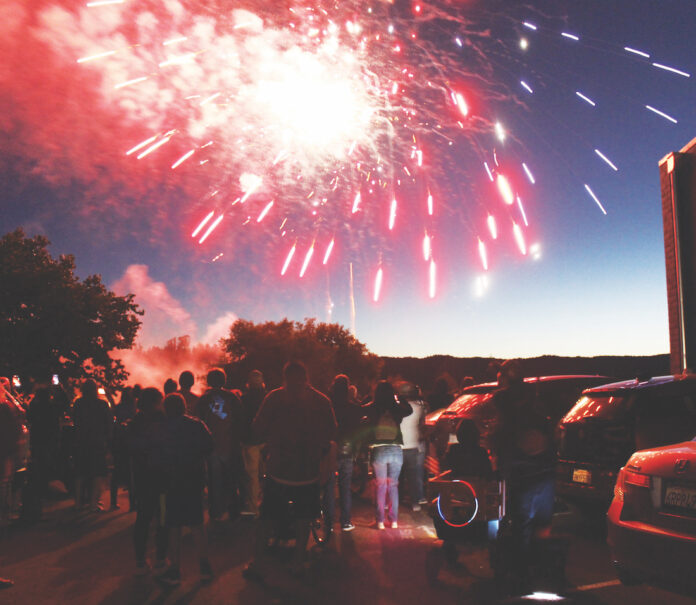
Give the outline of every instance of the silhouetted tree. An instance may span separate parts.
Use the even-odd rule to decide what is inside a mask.
[[[366,392],[370,385],[380,374],[382,362],[379,357],[369,352],[364,344],[358,341],[348,330],[337,324],[320,323],[313,319],[307,319],[303,322],[295,322],[285,319],[279,322],[269,322],[258,324],[244,320],[238,320],[230,327],[230,336],[223,341],[224,350],[230,355],[228,374],[233,385],[242,385],[251,369],[259,369],[263,372],[267,385],[272,389],[281,383],[282,366],[290,359],[296,359],[305,363],[309,371],[311,381],[319,389],[326,390],[336,374],[346,373],[362,392]]]
[[[134,295],[118,296],[105,288],[99,275],[92,275],[82,281],[74,275],[75,263],[73,255],[63,255],[56,259],[52,258],[47,249],[49,242],[44,236],[26,237],[21,228],[0,238],[0,364],[0,372],[5,375],[14,374],[41,381],[49,379],[52,373],[58,373],[65,379],[91,376],[104,386],[113,387],[121,384],[127,375],[121,362],[110,357],[109,352],[118,349],[127,349],[132,346],[141,322],[138,316],[143,313],[134,302]]]

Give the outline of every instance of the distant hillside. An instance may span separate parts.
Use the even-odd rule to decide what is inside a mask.
[[[565,374],[597,374],[620,379],[655,376],[669,374],[669,354],[649,356],[619,356],[573,357],[545,356],[519,360],[525,376],[539,376]],[[471,358],[460,358],[442,355],[424,358],[404,357],[405,358],[383,357],[383,376],[390,378],[402,378],[418,384],[426,393],[431,390],[434,382],[439,376],[446,375],[457,386],[463,377],[472,376],[475,382],[495,381],[497,366],[503,359],[477,357]]]

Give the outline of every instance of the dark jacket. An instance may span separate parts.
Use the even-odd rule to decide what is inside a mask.
[[[463,477],[471,477],[490,478],[492,475],[492,469],[489,457],[485,449],[477,445],[467,445],[456,443],[450,444],[445,455],[444,464],[445,468],[451,470],[454,476]]]
[[[547,418],[537,409],[535,391],[533,386],[521,383],[497,390],[492,400],[497,416],[497,425],[493,439],[493,448],[498,458],[498,466],[504,477],[513,485],[527,485],[554,475],[555,463],[552,428]]]
[[[72,416],[75,428],[75,441],[79,447],[85,447],[99,451],[106,451],[112,434],[114,417],[106,401],[98,398],[80,397],[75,402]]]
[[[150,484],[164,490],[167,470],[166,461],[163,452],[165,436],[165,416],[163,412],[157,411],[146,413],[139,411],[133,420],[128,424],[127,433],[127,441],[129,453],[132,457],[133,474],[136,485]]]
[[[30,403],[27,413],[27,419],[29,423],[30,433],[30,442],[32,450],[35,451],[42,448],[57,449],[60,437],[60,419],[62,415],[62,411],[54,401],[50,395],[42,396],[35,396]]]
[[[364,423],[362,422],[365,417],[365,412],[362,406],[350,399],[347,395],[340,394],[332,394],[331,400],[338,427],[337,437],[337,441],[339,452],[344,454],[353,453],[357,448],[358,443],[361,441],[361,433],[364,429]]]
[[[212,452],[214,448],[213,439],[210,432],[204,423],[199,419],[186,415],[168,419],[164,422],[163,457],[168,477],[168,489],[202,489],[205,482],[205,465],[206,459]]]
[[[7,458],[15,456],[19,450],[19,443],[22,436],[22,428],[21,423],[13,405],[6,402],[0,402],[0,463],[3,463]],[[0,474],[4,467],[0,466]],[[0,479],[4,478],[0,476]]]
[[[297,391],[291,391],[285,388],[275,389],[267,395],[253,423],[254,429],[268,447],[267,471],[270,476],[277,480],[298,483],[312,483],[319,479],[322,459],[329,448],[330,442],[334,440],[337,428],[334,413],[329,398],[307,384]]]

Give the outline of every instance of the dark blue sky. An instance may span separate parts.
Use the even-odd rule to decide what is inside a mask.
[[[655,68],[652,61],[695,73],[696,4],[689,0],[587,1],[562,2],[492,3],[462,3],[462,27],[447,26],[448,37],[435,45],[457,57],[456,37],[465,38],[470,24],[491,26],[491,39],[482,43],[489,69],[484,78],[503,95],[474,107],[491,123],[499,120],[509,134],[502,144],[489,129],[456,142],[445,164],[432,172],[431,182],[438,191],[435,218],[416,221],[419,188],[403,191],[409,210],[400,209],[394,234],[360,216],[336,220],[333,232],[342,234],[328,268],[320,265],[327,239],[320,227],[300,233],[293,277],[279,273],[292,241],[276,232],[250,235],[250,227],[226,220],[207,246],[193,246],[189,233],[208,208],[157,177],[151,189],[129,186],[131,175],[124,172],[121,192],[113,190],[123,153],[137,136],[108,134],[120,156],[105,172],[112,185],[102,208],[95,187],[104,157],[89,155],[94,140],[87,115],[60,120],[60,116],[85,111],[75,102],[60,102],[75,93],[60,80],[31,75],[38,51],[0,75],[3,105],[16,120],[0,122],[7,142],[2,153],[3,194],[2,233],[22,225],[28,233],[45,232],[53,242],[53,253],[74,252],[80,274],[101,273],[107,283],[134,290],[146,309],[146,344],[189,331],[201,340],[216,334],[232,315],[256,321],[315,317],[352,326],[348,263],[353,262],[356,336],[377,354],[422,356],[432,354],[518,356],[540,355],[650,354],[667,352],[667,321],[658,160],[696,137],[696,79]],[[530,226],[524,229],[527,245],[539,244],[539,258],[520,255],[512,237],[511,220],[522,223],[516,208],[504,208],[481,163],[491,161],[493,150],[523,199]],[[23,97],[18,82],[28,89],[39,82],[41,97],[57,99],[52,131],[31,112],[32,96]],[[426,228],[434,237],[438,279],[435,299],[428,297],[428,267],[418,252]],[[499,217],[500,238],[488,246],[490,269],[482,271],[476,240],[488,238],[485,220],[488,211]],[[310,240],[317,237],[315,260],[302,281],[296,275]],[[381,254],[385,277],[380,301],[373,302],[373,281]],[[40,154],[17,142],[53,137]],[[469,48],[461,49],[461,72],[471,74]],[[678,119],[677,125],[645,109],[648,104]],[[605,217],[585,189],[587,183],[607,210]],[[533,170],[536,184],[525,183],[522,161]],[[42,153],[52,157],[51,178],[44,175]],[[615,173],[593,150],[599,149],[620,169]],[[438,163],[441,148],[431,144],[429,162]],[[407,36],[409,21],[400,17],[395,27]],[[650,60],[624,50],[625,45],[651,54]],[[597,102],[594,108],[576,95],[577,90]],[[486,273],[487,287],[477,293],[477,281]],[[95,102],[96,120],[108,120]],[[536,32],[522,26],[524,19],[538,26]],[[529,42],[526,51],[518,48],[521,36]],[[64,150],[69,159],[61,169],[59,160]],[[563,31],[579,36],[578,41],[562,36]],[[531,94],[520,85],[521,79],[535,91]],[[157,200],[150,207],[138,201]]]

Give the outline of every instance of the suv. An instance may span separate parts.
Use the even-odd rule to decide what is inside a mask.
[[[557,432],[558,441],[557,494],[578,504],[601,506],[605,511],[611,499],[619,470],[635,451],[679,442],[692,438],[696,432],[696,375],[688,375],[658,377],[643,381],[638,379],[610,384],[586,390],[576,404],[560,421]]]
[[[495,412],[491,402],[494,392],[499,388],[496,381],[467,387],[457,399],[445,409],[434,412],[426,417],[426,424],[430,430],[431,438],[440,454],[448,442],[456,441],[455,433],[460,421],[466,417],[476,421],[485,443],[490,424],[494,422]],[[568,410],[583,390],[593,386],[604,384],[612,379],[605,376],[589,375],[559,375],[557,376],[529,377],[524,379],[526,383],[535,386],[538,404],[540,409],[554,425]]]

